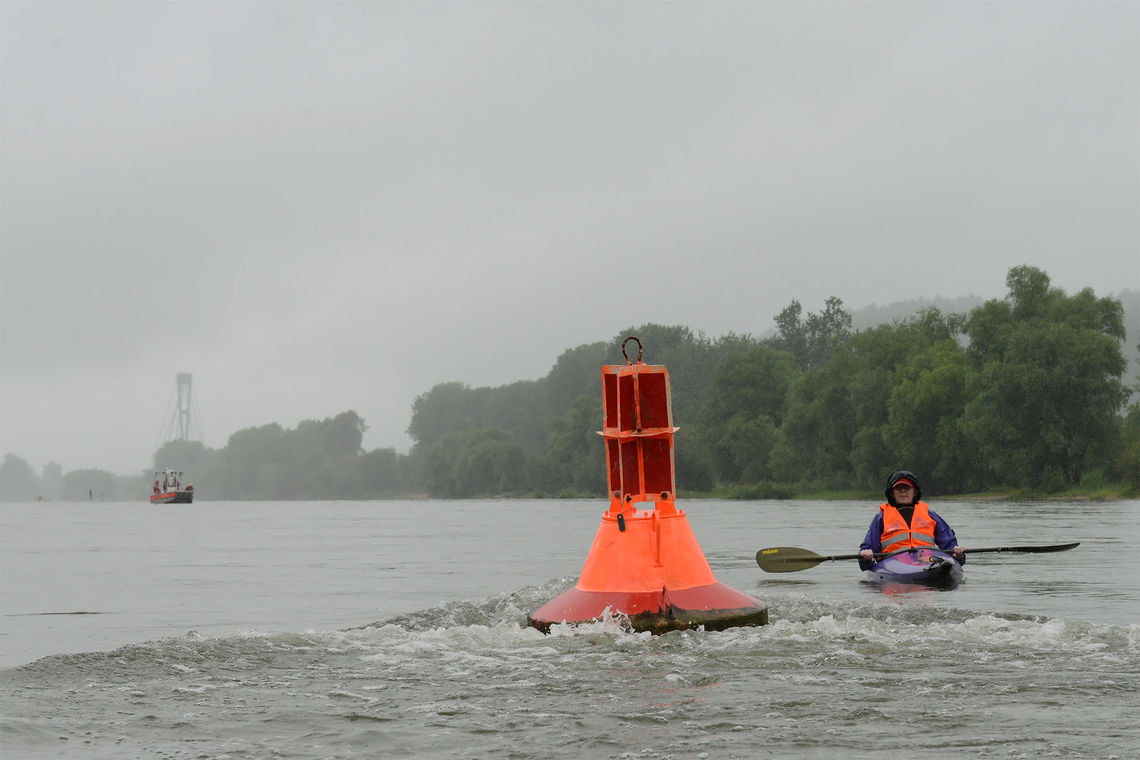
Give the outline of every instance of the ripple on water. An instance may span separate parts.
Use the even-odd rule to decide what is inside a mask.
[[[779,612],[768,626],[712,632],[679,630],[660,636],[632,632],[622,617],[575,625],[555,625],[547,636],[524,624],[527,612],[569,583],[562,579],[509,594],[452,603],[344,630],[173,637],[98,653],[51,656],[3,673],[3,734],[32,756],[120,757],[132,752],[171,757],[260,757],[286,751],[297,757],[347,757],[350,752],[427,757],[541,756],[546,757],[658,757],[696,754],[754,756],[760,746],[804,756],[825,755],[841,744],[850,758],[906,749],[905,739],[884,738],[881,726],[922,720],[931,746],[963,748],[975,753],[1075,756],[1094,726],[1109,753],[1136,743],[1131,718],[1137,705],[1137,628],[876,601],[828,601],[791,591],[770,601]]]

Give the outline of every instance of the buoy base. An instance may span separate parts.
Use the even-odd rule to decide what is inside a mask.
[[[657,633],[703,627],[707,630],[718,631],[733,627],[764,625],[768,623],[768,610],[765,604],[717,581],[711,584],[687,589],[641,592],[586,591],[576,587],[549,601],[528,617],[528,624],[545,633],[549,633],[551,626],[560,623],[578,623],[601,619],[606,615],[623,614],[628,616],[633,631]]]

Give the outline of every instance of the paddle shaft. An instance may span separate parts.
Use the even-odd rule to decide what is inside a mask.
[[[794,572],[811,568],[825,561],[836,561],[860,559],[860,554],[829,555],[820,555],[808,550],[796,547],[774,547],[758,551],[756,555],[757,564],[766,572]],[[1056,552],[1068,550],[1078,546],[1079,542],[1065,544],[1033,546],[991,547],[972,549],[966,549],[966,553],[987,553],[1010,552],[1037,553]],[[912,547],[885,553],[875,553],[875,559],[880,560],[886,557],[910,551]]]
[[[1031,553],[1043,553],[1064,551],[1072,549],[1079,546],[1080,542],[1074,542],[1065,544],[1034,546],[997,547],[981,548],[974,549],[970,548],[965,549],[967,554],[980,553],[1010,552]]]
[[[1052,545],[973,548],[965,548],[964,551],[968,554],[1010,552],[1021,553],[1044,553],[1064,551],[1078,547],[1080,542]],[[851,554],[849,555],[834,555],[825,557],[826,560],[840,560],[859,559],[861,554]],[[908,548],[886,553],[875,553],[875,560],[912,550]]]
[[[858,559],[860,554],[826,556],[817,554],[809,550],[796,547],[773,547],[758,551],[756,555],[757,564],[767,572],[782,573],[799,571],[813,567],[822,562],[827,561]],[[910,551],[910,549],[903,549],[892,552],[875,554],[876,560],[899,553]]]

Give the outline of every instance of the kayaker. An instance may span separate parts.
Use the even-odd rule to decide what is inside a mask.
[[[885,491],[887,502],[882,504],[872,520],[866,535],[860,547],[860,567],[865,570],[870,567],[876,554],[908,547],[935,546],[950,554],[960,563],[964,563],[966,549],[958,545],[955,533],[945,520],[921,501],[921,490],[918,478],[912,472],[900,470],[890,474]]]

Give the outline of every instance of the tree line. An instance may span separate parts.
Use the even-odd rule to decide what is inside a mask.
[[[408,432],[415,443],[406,455],[389,448],[363,451],[364,420],[351,410],[329,419],[304,421],[291,431],[275,424],[235,432],[222,450],[183,440],[167,443],[154,454],[156,470],[168,462],[191,475],[204,499],[371,499],[423,495],[438,498],[505,496],[600,496],[606,491],[601,422],[601,365],[624,363],[619,344],[630,334],[642,340],[646,363],[666,365],[670,372],[676,440],[676,477],[679,496],[781,498],[812,493],[875,490],[888,472],[902,467],[920,473],[926,493],[953,494],[1001,490],[1046,494],[1080,487],[1129,494],[1140,493],[1140,402],[1128,403],[1134,389],[1125,384],[1124,315],[1120,300],[1098,297],[1089,288],[1068,296],[1039,269],[1023,265],[1007,272],[1008,294],[960,314],[928,308],[913,316],[857,331],[839,299],[830,297],[820,313],[807,312],[794,300],[775,317],[776,333],[765,339],[731,333],[712,340],[683,326],[631,325],[612,339],[565,350],[544,378],[496,387],[472,387],[460,382],[440,383],[415,399]],[[28,477],[10,455],[0,467],[0,481],[8,484]],[[89,487],[64,497],[87,498]]]
[[[899,466],[921,473],[929,493],[964,493],[1005,489],[1049,494],[1082,485],[1135,493],[1140,486],[1140,403],[1125,407],[1133,390],[1122,382],[1127,365],[1122,349],[1126,337],[1121,302],[1084,290],[1072,297],[1053,287],[1044,271],[1024,265],[1008,271],[1006,298],[989,301],[965,314],[944,314],[936,309],[860,331],[851,331],[851,315],[832,297],[820,313],[805,313],[795,300],[775,317],[776,335],[764,340],[731,334],[712,341],[683,327],[645,325],[627,330],[613,340],[564,352],[546,379],[496,388],[469,388],[459,383],[441,384],[416,399],[409,431],[416,443],[412,453],[423,465],[421,482],[431,495],[459,497],[505,493],[604,494],[604,452],[595,432],[600,425],[600,364],[621,363],[618,346],[625,335],[638,334],[653,362],[667,365],[672,379],[678,493],[780,497],[820,491],[866,491]]]

